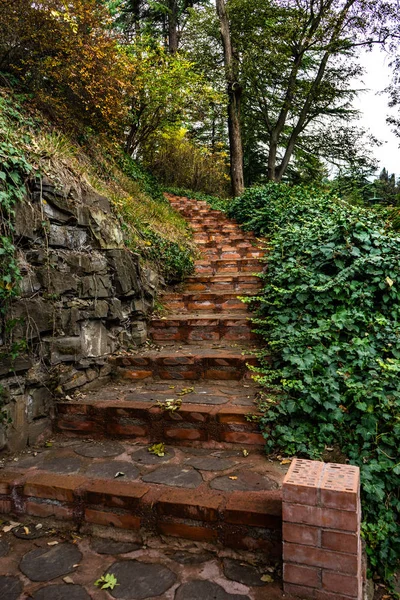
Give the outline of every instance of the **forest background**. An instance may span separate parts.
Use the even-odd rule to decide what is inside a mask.
[[[400,184],[385,168],[376,179],[373,146],[380,143],[357,123],[355,83],[362,75],[358,54],[378,46],[390,54],[394,77],[389,92],[392,109],[400,105],[397,2],[370,0],[216,0],[216,4],[191,0],[38,0],[3,0],[0,12],[0,205],[1,211],[0,302],[17,295],[19,274],[12,231],[13,206],[24,196],[26,181],[40,170],[44,157],[68,156],[70,166],[80,152],[96,167],[96,177],[90,172],[92,185],[101,176],[114,191],[122,179],[130,194],[118,191],[116,207],[129,226],[129,247],[159,261],[171,282],[189,273],[193,261],[184,226],[163,202],[161,191],[149,172],[170,189],[188,188],[191,195],[202,194],[249,229],[269,239],[268,267],[256,325],[265,342],[258,379],[266,390],[261,423],[269,451],[322,458],[333,447],[338,456],[362,467],[364,530],[371,570],[387,579],[397,568],[400,554],[400,460],[398,451],[400,434],[400,358],[399,219]],[[400,136],[400,116],[389,119],[394,132]],[[141,183],[138,189],[126,183],[126,177]],[[32,132],[46,129],[41,138]],[[21,349],[11,347],[12,356]]]

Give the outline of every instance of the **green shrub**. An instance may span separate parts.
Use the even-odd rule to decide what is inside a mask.
[[[142,256],[143,256],[158,266],[160,271],[163,275],[167,284],[177,283],[193,272],[194,268],[193,253],[190,247],[165,238],[153,231],[149,230],[144,232],[145,246],[141,251]]]
[[[315,459],[328,458],[333,447],[336,455],[361,468],[363,519],[362,533],[366,542],[371,567],[387,578],[398,565],[400,554],[400,378],[400,236],[383,217],[372,210],[348,205],[331,194],[296,186],[269,184],[264,187],[251,189],[230,204],[228,213],[245,227],[269,238],[268,271],[262,275],[264,287],[259,297],[260,307],[255,323],[266,344],[260,353],[261,366],[256,377],[266,390],[263,395],[261,423],[268,451],[305,456]]]

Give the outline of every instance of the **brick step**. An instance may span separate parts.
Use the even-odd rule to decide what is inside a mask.
[[[223,382],[215,382],[205,386],[203,382],[182,381],[177,385],[170,386],[164,382],[149,382],[135,386],[129,385],[109,386],[100,391],[89,393],[72,401],[58,401],[55,425],[56,430],[63,433],[94,436],[100,439],[120,437],[132,439],[146,443],[157,443],[162,442],[187,445],[194,442],[214,446],[222,443],[256,446],[263,446],[265,442],[259,430],[256,418],[257,408],[254,402],[256,389],[250,386],[237,389],[224,386]],[[182,400],[179,410],[171,413],[163,408],[167,399]]]
[[[190,344],[198,344],[203,342],[212,343],[223,341],[234,342],[245,342],[256,340],[257,336],[252,331],[253,326],[251,322],[245,315],[223,314],[183,315],[179,314],[161,318],[155,318],[151,320],[149,328],[149,335],[154,342],[160,344],[174,342]]]
[[[249,258],[215,259],[203,259],[195,261],[195,272],[201,274],[207,274],[239,272],[253,273],[262,271],[264,265],[256,258]]]
[[[178,312],[184,312],[199,313],[197,312],[218,313],[228,311],[236,313],[249,313],[249,305],[242,302],[238,297],[236,293],[226,292],[207,292],[205,293],[174,293],[164,294],[161,298],[164,308]]]
[[[163,458],[148,453],[148,446],[134,445],[126,441],[104,443],[100,446],[95,442],[78,440],[72,445],[71,439],[55,438],[52,449],[45,449],[36,456],[21,457],[18,463],[8,461],[0,476],[0,512],[14,515],[18,520],[26,522],[27,516],[40,518],[40,522],[47,528],[55,519],[91,530],[90,527],[110,527],[130,531],[132,535],[142,533],[164,535],[218,544],[227,547],[261,552],[271,560],[281,558],[282,499],[281,488],[285,470],[277,463],[268,462],[261,452],[254,450],[245,458],[240,449],[233,451],[208,449],[203,452],[169,446]],[[86,456],[91,453],[97,455],[99,447],[101,458]],[[116,472],[125,474],[115,479]],[[114,456],[107,456],[107,450]]]
[[[185,281],[184,286],[186,292],[194,291],[205,292],[223,291],[242,292],[256,292],[260,290],[262,286],[260,278],[255,275],[233,274],[227,275],[205,275],[188,277]]]
[[[195,222],[190,220],[191,227],[195,233],[208,233],[206,232],[214,233],[218,232],[225,233],[243,233],[243,231],[239,225],[230,222],[225,219],[221,221],[209,221]],[[251,237],[255,237],[253,233],[249,232]]]
[[[251,353],[251,349],[247,348],[228,347],[211,349],[193,346],[181,346],[176,351],[167,349],[159,351],[143,352],[136,354],[126,354],[110,357],[109,362],[112,366],[115,375],[121,380],[138,380],[150,378],[157,380],[180,380],[184,379],[191,380],[235,380],[250,379],[250,373],[246,364],[257,365],[257,358]]]
[[[193,238],[196,244],[201,248],[203,244],[211,243],[215,243],[225,245],[229,242],[230,244],[245,243],[249,243],[249,238],[242,233],[228,232],[222,234],[218,232],[212,233],[200,233],[194,234]]]
[[[262,259],[266,253],[261,249],[250,244],[248,245],[239,247],[226,245],[222,246],[211,246],[203,245],[201,249],[201,254],[204,259],[211,260],[229,259],[254,258]]]

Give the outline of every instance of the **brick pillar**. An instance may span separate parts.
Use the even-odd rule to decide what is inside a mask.
[[[360,531],[360,522],[361,518],[359,468],[354,466],[324,463],[310,460],[294,459],[285,478],[283,485],[283,567],[284,592],[300,597],[321,600],[360,600],[362,596],[362,557]]]

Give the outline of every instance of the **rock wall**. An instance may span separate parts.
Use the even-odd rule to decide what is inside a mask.
[[[6,320],[12,323],[11,342],[26,340],[29,352],[12,360],[2,350],[1,344],[10,343],[10,339],[0,340],[0,392],[6,403],[5,409],[12,419],[9,425],[0,427],[0,449],[17,450],[34,443],[38,438],[50,432],[55,397],[98,386],[110,379],[111,369],[107,359],[110,354],[142,344],[147,338],[146,317],[152,309],[159,281],[158,275],[152,269],[141,266],[138,255],[124,248],[122,227],[112,210],[109,200],[90,189],[75,185],[59,189],[49,180],[43,179],[33,183],[28,197],[17,206],[15,218],[15,234],[19,265],[23,277],[20,285],[21,295],[9,308]]]

